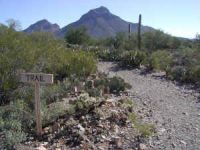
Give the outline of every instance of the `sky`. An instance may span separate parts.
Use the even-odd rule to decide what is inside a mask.
[[[160,29],[169,34],[176,36],[190,38],[195,38],[196,34],[200,32],[200,0],[0,0],[0,23],[6,24],[7,19],[14,19],[19,21],[23,29],[27,28],[30,25],[42,19],[46,19],[53,23],[57,23],[61,27],[63,27],[70,23],[77,21],[82,15],[86,13],[90,10],[98,7],[103,6],[107,7],[112,13],[118,16],[127,21],[135,23],[138,22],[138,15],[142,13],[142,24],[150,26],[155,28]]]

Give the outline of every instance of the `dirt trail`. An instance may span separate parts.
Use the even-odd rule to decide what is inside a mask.
[[[171,82],[160,78],[154,74],[142,75],[140,70],[118,70],[114,69],[116,64],[105,62],[100,62],[98,65],[98,70],[109,74],[109,76],[118,76],[122,77],[125,81],[132,85],[131,94],[137,105],[137,110],[144,120],[144,121],[151,122],[155,124],[157,128],[157,132],[155,136],[150,138],[148,142],[151,146],[153,150],[200,150],[200,104],[198,101],[199,93],[193,90],[186,89],[185,87],[178,86]]]

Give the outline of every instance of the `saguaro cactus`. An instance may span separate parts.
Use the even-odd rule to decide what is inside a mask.
[[[138,28],[138,48],[140,51],[141,47],[141,25],[142,15],[140,13],[139,17]]]

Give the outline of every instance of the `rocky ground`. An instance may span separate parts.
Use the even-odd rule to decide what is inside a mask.
[[[137,109],[138,113],[142,116],[143,120],[147,122],[151,122],[155,124],[157,129],[157,133],[153,137],[149,138],[148,144],[150,145],[149,149],[156,150],[200,150],[200,112],[199,93],[197,90],[193,90],[187,86],[180,86],[170,81],[168,81],[164,78],[162,73],[152,73],[146,74],[141,70],[133,69],[135,70],[122,70],[118,69],[114,63],[106,62],[101,62],[97,65],[99,70],[106,73],[110,76],[118,76],[122,77],[125,81],[132,85],[131,93],[133,99],[137,105]]]
[[[29,135],[27,141],[22,144],[15,146],[15,149],[20,150],[69,150],[67,149],[76,150],[87,150],[91,149],[96,150],[122,150],[126,149],[131,150],[146,150],[148,146],[145,144],[147,138],[143,135],[150,130],[146,129],[141,132],[136,128],[135,129],[134,125],[143,125],[145,124],[140,124],[139,119],[135,119],[134,104],[127,96],[123,95],[118,97],[109,95],[109,98],[103,98],[98,99],[90,97],[85,93],[80,95],[76,98],[67,98],[63,99],[63,105],[67,104],[69,106],[74,109],[71,115],[67,114],[61,117],[56,121],[43,128],[43,136],[39,139],[33,135]],[[134,115],[131,120],[130,114]],[[154,127],[153,129],[149,132],[154,132]]]

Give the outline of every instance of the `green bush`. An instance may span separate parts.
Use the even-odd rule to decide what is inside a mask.
[[[150,69],[154,69],[159,70],[168,71],[168,69],[172,67],[173,61],[173,59],[171,53],[166,51],[155,51],[157,52],[153,52],[150,57],[148,67]]]
[[[170,35],[166,34],[162,31],[158,30],[151,30],[153,31],[145,32],[143,33],[142,38],[142,42],[144,46],[147,50],[152,51],[160,49],[166,49],[170,48],[170,42],[172,41],[170,41],[172,37]]]
[[[168,78],[174,80],[185,83],[189,83],[198,84],[200,83],[200,66],[196,65],[193,65],[195,66],[189,68],[181,66],[176,66],[171,69]]]
[[[61,82],[56,83],[58,84],[54,84],[46,86],[42,86],[41,89],[41,99],[44,99],[46,104],[48,105],[48,104],[59,101],[63,98],[62,97],[68,96],[66,95],[72,90],[73,82],[68,79],[66,79]]]
[[[109,81],[108,86],[110,90],[111,93],[115,93],[116,94],[120,93],[120,92],[125,90],[126,88],[130,88],[131,86],[129,84],[125,83],[125,82],[122,78],[118,77],[112,77],[114,78],[110,78]]]
[[[84,44],[88,44],[90,40],[90,38],[88,34],[87,33],[87,29],[85,27],[82,27],[78,28],[71,28],[67,33],[65,36],[65,38],[66,42],[67,42],[71,44],[80,44],[78,45]]]
[[[68,69],[69,73],[67,74],[72,75],[76,75],[78,77],[86,77],[90,75],[91,74],[96,72],[96,60],[93,55],[92,53],[81,51],[77,52],[72,52],[74,53],[69,59],[69,64]]]
[[[97,97],[101,96],[101,90],[97,88],[93,88],[95,89],[87,89],[86,92],[88,92],[89,96],[93,97]]]
[[[100,75],[99,78],[100,79],[95,79],[94,82],[94,88],[91,88],[91,83],[90,81],[86,82],[85,87],[86,92],[87,92],[92,96],[99,96],[101,95],[101,91],[107,91],[109,88],[110,93],[116,94],[120,94],[119,93],[131,88],[131,85],[130,85],[124,81],[121,77],[115,77],[117,76],[110,78],[108,78],[108,77],[104,75]]]
[[[199,59],[200,59],[200,55],[198,51],[199,50],[188,48],[182,48],[184,49],[180,49],[175,52],[174,52],[173,56],[174,60],[174,65],[169,69],[169,73],[168,78],[174,80],[181,82],[190,83],[199,84],[200,80],[200,73],[199,69],[200,64]]]
[[[57,102],[53,103],[49,105],[47,105],[43,104],[42,108],[41,111],[42,109],[41,115],[42,113],[42,122],[43,126],[45,126],[56,121],[59,117],[65,115],[67,111],[67,107],[66,109],[65,105],[63,105],[63,102]]]
[[[147,137],[152,136],[155,131],[155,126],[152,124],[142,123],[138,120],[138,116],[134,113],[129,113],[128,116],[128,118],[131,122],[134,128],[136,128],[142,136]]]
[[[146,59],[146,55],[145,52],[137,50],[132,50],[130,51],[124,51],[121,56],[121,61],[120,59],[119,65],[122,67],[128,68],[132,68],[139,67],[142,63],[143,65],[144,60]]]
[[[195,65],[195,66],[191,68],[191,78],[193,83],[200,84],[200,65]]]
[[[26,132],[32,128],[33,122],[33,113],[31,112],[29,112],[28,107],[24,101],[22,100],[18,100],[13,103],[10,103],[12,104],[0,108],[0,132],[1,132],[5,135],[4,142],[3,140],[4,145],[3,146],[7,149],[13,149],[13,147],[14,145],[26,140],[26,136],[27,136]]]
[[[122,53],[123,53],[123,50],[119,49],[108,49],[104,50],[98,50],[97,54],[98,58],[102,59],[100,60],[109,61],[120,61]]]
[[[155,126],[152,124],[148,124],[144,123],[142,124],[137,124],[136,127],[141,134],[142,136],[147,137],[152,136],[155,131]]]
[[[134,113],[129,113],[128,116],[129,121],[130,120],[132,124],[136,124],[137,122],[138,116]]]
[[[87,77],[90,73],[94,73],[96,70],[96,60],[93,54],[89,52],[81,51],[74,51],[66,48],[64,41],[56,38],[53,35],[45,33],[34,33],[30,35],[25,34],[20,32],[17,32],[12,29],[0,26],[0,50],[1,48],[0,60],[0,105],[9,103],[11,100],[10,95],[12,95],[13,91],[17,89],[19,85],[19,80],[18,76],[20,72],[36,72],[53,73],[57,79],[62,80],[67,77],[74,76],[79,78],[83,78]]]

